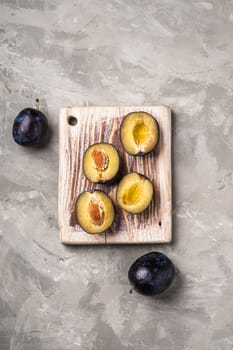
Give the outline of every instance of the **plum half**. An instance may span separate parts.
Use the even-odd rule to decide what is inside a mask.
[[[85,152],[83,158],[83,168],[85,176],[93,183],[103,183],[110,182],[114,181],[117,177],[119,173],[120,167],[120,158],[117,150],[112,144],[103,142],[101,143],[97,143],[90,146],[88,148]]]
[[[149,205],[152,199],[154,190],[153,191],[153,186],[150,180],[146,176],[139,174],[135,172],[132,172],[123,177],[118,185],[116,195],[116,199],[119,206],[126,211],[132,214],[136,214],[141,212],[146,209]]]
[[[157,120],[153,116],[148,113],[139,111],[141,112],[132,112],[125,116],[121,124],[120,132],[121,142],[126,152],[132,155],[144,155],[152,151],[158,143],[159,139],[159,126]]]
[[[171,260],[164,254],[159,252],[151,252],[142,256],[135,261],[130,268],[128,272],[128,277],[131,284],[136,291],[142,294],[147,295],[154,295],[159,294],[165,291],[171,284],[175,275],[175,267]]]
[[[112,201],[108,195],[104,192],[99,190],[93,190],[91,191],[85,191],[80,194],[77,199],[76,206],[76,214],[78,222],[82,229],[88,233],[93,234],[98,234],[103,232],[109,228],[112,224],[114,220],[115,214],[114,207]]]

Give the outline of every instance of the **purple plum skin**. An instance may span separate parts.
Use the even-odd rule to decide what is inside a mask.
[[[175,267],[171,260],[164,254],[159,252],[152,252],[144,255],[137,259],[132,265],[129,270],[128,275],[129,280],[134,289],[138,292],[145,295],[156,295],[161,293],[168,289],[172,282],[175,275]]]
[[[40,145],[44,143],[48,130],[48,121],[45,115],[40,111],[36,109],[32,108],[25,108],[17,115],[14,121],[12,130],[12,134],[15,142],[20,145],[25,146]]]

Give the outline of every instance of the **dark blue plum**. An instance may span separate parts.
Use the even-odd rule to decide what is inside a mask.
[[[45,115],[40,111],[36,109],[32,108],[25,108],[15,118],[12,131],[13,137],[16,143],[20,145],[25,146],[40,145],[44,143],[47,135],[48,129],[48,121]]]
[[[154,295],[159,294],[165,291],[171,284],[175,275],[175,267],[171,260],[164,254],[159,252],[151,252],[142,256],[135,261],[130,268],[128,273],[128,277],[130,282],[135,290],[140,293],[146,295]]]

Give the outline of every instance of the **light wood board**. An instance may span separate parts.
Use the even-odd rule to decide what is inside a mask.
[[[65,107],[60,110],[59,119],[59,187],[58,210],[60,233],[60,241],[65,244],[128,244],[163,243],[170,242],[172,237],[172,218],[171,155],[171,109],[165,106],[139,107],[131,107]],[[101,189],[108,193],[115,203],[116,185],[91,184],[85,177],[83,172],[82,155],[89,145],[102,141],[112,143],[118,148],[122,161],[124,175],[132,171],[136,171],[147,176],[152,181],[155,191],[152,203],[143,213],[136,215],[131,215],[116,207],[116,218],[111,228],[104,233],[93,235],[88,234],[81,229],[77,222],[75,214],[75,205],[77,197],[83,190],[92,189]],[[160,129],[160,138],[159,143],[153,152],[143,157],[129,156],[123,149],[120,142],[120,125],[123,117],[133,111],[144,111],[150,113],[157,119]],[[77,119],[77,125],[70,125],[69,121],[71,116]]]

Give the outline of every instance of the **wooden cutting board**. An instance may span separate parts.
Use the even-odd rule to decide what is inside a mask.
[[[165,106],[146,107],[65,107],[60,110],[59,121],[59,213],[60,239],[63,244],[126,244],[165,243],[171,241],[172,233],[172,199],[171,176],[171,110]],[[85,177],[82,168],[82,156],[88,145],[102,141],[111,143],[116,146],[120,153],[124,173],[135,171],[145,175],[153,182],[155,193],[151,204],[143,213],[135,215],[128,214],[116,206],[116,218],[112,227],[103,234],[90,235],[83,231],[78,224],[75,215],[75,205],[77,196],[84,190],[91,189],[101,189],[108,193],[115,203],[116,186],[90,183]],[[119,137],[120,127],[123,116],[134,111],[144,111],[150,113],[157,119],[160,129],[160,140],[155,151],[143,157],[129,156],[122,148]]]

